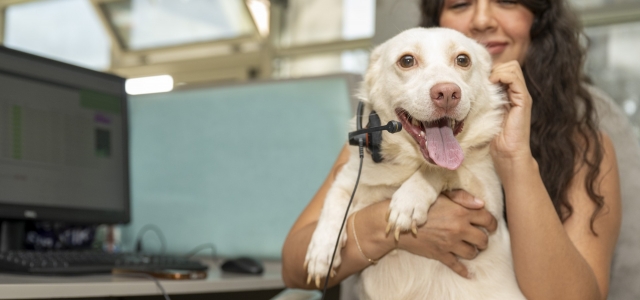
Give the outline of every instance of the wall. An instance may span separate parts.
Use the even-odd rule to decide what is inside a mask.
[[[131,247],[139,229],[146,224],[157,224],[167,237],[169,253],[185,253],[202,243],[213,242],[222,256],[249,255],[266,258],[279,258],[282,245],[290,227],[325,178],[339,151],[346,141],[348,120],[351,116],[350,82],[352,78],[344,75],[296,80],[275,81],[130,97],[131,137],[132,223],[125,227],[123,238],[126,246]],[[143,238],[151,252],[159,250],[159,240],[149,231]]]

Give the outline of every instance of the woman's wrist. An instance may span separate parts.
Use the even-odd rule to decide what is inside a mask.
[[[396,248],[395,240],[386,235],[385,230],[387,223],[385,217],[389,206],[390,200],[386,200],[366,207],[357,212],[357,219],[352,219],[356,216],[355,212],[351,217],[351,231],[346,233],[354,235],[354,240],[357,236],[357,243],[360,247],[358,249],[364,257],[366,259],[377,261],[389,252]]]
[[[493,159],[494,165],[499,176],[504,184],[510,180],[518,180],[519,175],[526,174],[535,174],[531,172],[539,173],[539,167],[537,162],[533,156],[530,153],[516,156],[494,156]]]

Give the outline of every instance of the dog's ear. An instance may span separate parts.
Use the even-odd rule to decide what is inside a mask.
[[[375,47],[371,53],[369,61],[369,67],[370,67],[376,64],[376,63],[380,58],[382,54],[382,51],[383,45],[378,45],[380,46]]]
[[[369,65],[367,69],[366,73],[358,94],[358,98],[365,103],[369,103],[370,96],[375,93],[375,81],[380,78],[380,60],[382,56],[383,48],[384,44],[383,44],[376,47],[371,53],[369,61]]]

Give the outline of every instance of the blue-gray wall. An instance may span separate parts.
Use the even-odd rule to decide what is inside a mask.
[[[198,245],[209,242],[217,246],[219,254],[226,256],[249,255],[264,258],[279,258],[283,241],[290,227],[322,182],[346,139],[351,110],[348,80],[343,75],[298,80],[278,81],[181,91],[130,97],[130,139],[132,198],[132,223],[124,227],[123,242],[130,249],[139,229],[149,223],[158,225],[166,236],[170,253],[185,253]],[[145,247],[151,252],[159,250],[159,242],[151,231],[144,235]]]

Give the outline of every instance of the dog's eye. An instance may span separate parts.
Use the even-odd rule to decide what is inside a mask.
[[[415,65],[415,59],[413,56],[409,55],[405,55],[398,62],[401,67],[405,68],[409,68]]]
[[[462,67],[467,67],[469,66],[471,62],[470,58],[466,55],[465,54],[461,54],[457,56],[456,61],[457,65],[461,66]]]

